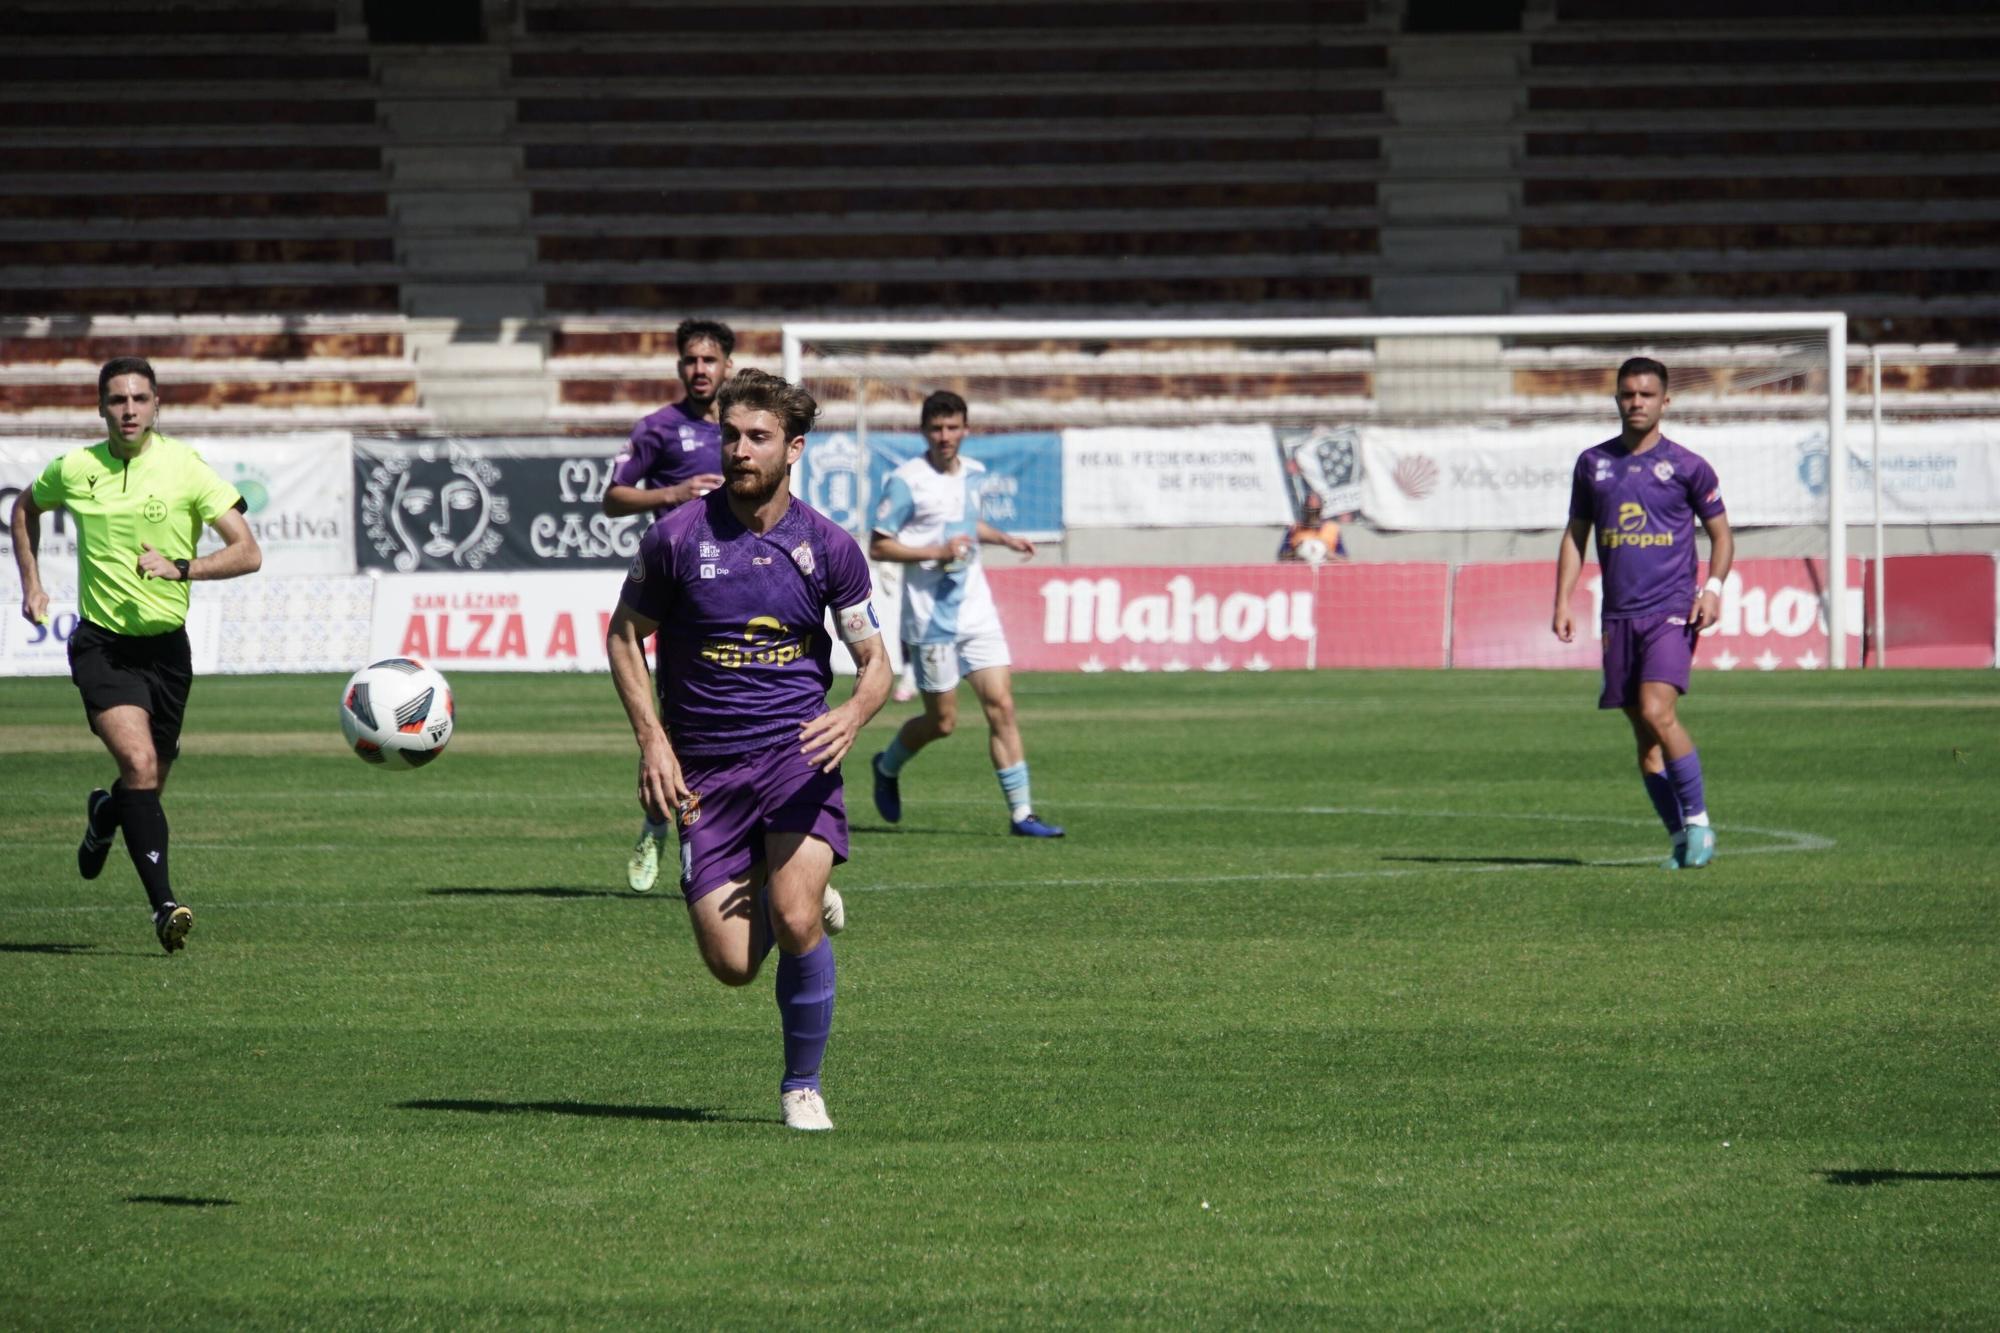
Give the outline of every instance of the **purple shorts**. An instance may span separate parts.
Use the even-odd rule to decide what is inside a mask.
[[[688,818],[680,820],[681,886],[686,901],[693,902],[728,882],[745,879],[765,858],[764,836],[773,833],[805,833],[829,843],[837,865],[847,860],[848,834],[841,774],[825,773],[806,761],[795,738],[745,755],[682,757],[683,779],[696,796]]]
[[[1688,692],[1697,634],[1685,617],[1661,614],[1631,619],[1608,620],[1603,623],[1603,688],[1598,705],[1602,709],[1637,707],[1642,682],[1656,681],[1672,684],[1680,695]]]

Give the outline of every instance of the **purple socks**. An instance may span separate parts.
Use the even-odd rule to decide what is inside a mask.
[[[819,1075],[832,1023],[836,983],[836,969],[831,940],[823,936],[816,948],[795,957],[780,950],[775,990],[784,1042],[786,1070],[780,1091],[820,1087]]]
[[[1642,776],[1647,793],[1664,826],[1670,835],[1679,835],[1684,827],[1681,805],[1673,780],[1665,773],[1653,773],[1642,770]]]
[[[1691,749],[1686,755],[1667,761],[1665,777],[1670,781],[1677,796],[1681,814],[1684,819],[1706,813],[1702,773],[1698,752]]]

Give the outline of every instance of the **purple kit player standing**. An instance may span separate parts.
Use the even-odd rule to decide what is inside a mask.
[[[681,400],[645,416],[633,430],[628,448],[615,459],[612,478],[602,501],[603,511],[614,518],[643,513],[648,521],[721,487],[721,434],[715,398],[732,371],[735,336],[729,325],[713,320],[687,319],[676,329],[677,373],[685,391]],[[655,884],[668,824],[647,818],[628,860],[628,886],[639,893],[651,890]]]
[[[639,744],[639,803],[656,819],[675,811],[680,835],[682,887],[701,957],[715,978],[732,987],[752,982],[773,943],[780,953],[776,984],[785,1058],[780,1102],[787,1126],[803,1130],[832,1129],[820,1090],[820,1071],[834,1008],[835,968],[830,936],[843,925],[842,903],[828,882],[832,867],[846,859],[848,839],[840,765],[863,725],[882,707],[890,686],[888,661],[872,604],[868,564],[853,537],[791,495],[788,479],[819,409],[808,393],[754,369],[732,379],[719,395],[725,487],[671,513],[646,533],[610,623],[607,644],[613,678]],[[859,670],[854,691],[844,704],[828,709],[831,641],[822,625],[829,610]],[[658,629],[659,711],[655,712],[643,641]]]
[[[1687,691],[1698,634],[1719,618],[1721,592],[1733,558],[1733,540],[1715,472],[1707,461],[1661,434],[1660,422],[1667,404],[1668,371],[1656,360],[1634,357],[1619,366],[1615,395],[1623,424],[1620,436],[1582,452],[1574,470],[1569,517],[1559,548],[1553,631],[1565,643],[1573,641],[1574,625],[1569,603],[1583,566],[1585,541],[1594,527],[1602,574],[1603,688],[1598,707],[1624,709],[1637,740],[1639,767],[1648,795],[1674,842],[1665,868],[1704,867],[1714,855],[1715,838],[1707,815],[1700,762],[1693,740],[1677,718],[1677,698]],[[1699,585],[1694,529],[1697,517],[1710,541],[1709,578]]]

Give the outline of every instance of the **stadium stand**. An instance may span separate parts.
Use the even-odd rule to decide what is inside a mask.
[[[1639,23],[1611,0],[1526,0],[1519,23],[1418,24],[1413,0],[999,2],[754,0],[705,25],[665,0],[483,0],[483,41],[372,42],[360,0],[20,0],[0,14],[0,347],[0,430],[48,428],[85,360],[27,344],[100,348],[129,335],[196,385],[218,428],[357,422],[376,427],[620,429],[676,391],[663,329],[696,311],[730,318],[744,335],[740,363],[774,365],[779,321],[810,316],[1416,314],[1838,307],[1851,312],[1853,341],[1890,343],[1889,391],[1991,405],[2000,328],[1999,15],[1984,0],[1693,0]],[[1235,388],[1291,393],[1290,373],[1246,363]],[[1355,396],[1337,377],[1299,391],[1329,402]],[[133,37],[147,53],[144,78],[129,77]]]
[[[2000,334],[2000,111],[2000,10],[1965,0],[1917,0],[1892,7],[1845,0],[1696,0],[1642,23],[1607,0],[1555,0],[1553,12],[1529,42],[1523,132],[1518,310],[1838,308],[1849,312],[1851,336],[1861,341],[1992,343]]]

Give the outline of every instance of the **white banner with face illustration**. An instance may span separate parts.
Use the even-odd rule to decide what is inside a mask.
[[[610,518],[601,506],[623,440],[555,438],[444,438],[408,441],[362,437],[355,440],[353,481],[358,566],[398,573],[623,567],[631,561],[652,514]]]

